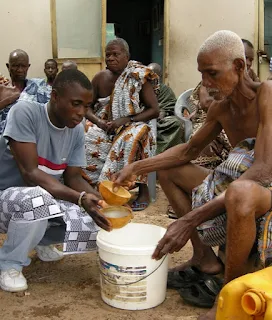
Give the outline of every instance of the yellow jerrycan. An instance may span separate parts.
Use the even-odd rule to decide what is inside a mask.
[[[224,286],[219,295],[217,311],[216,316],[216,320],[272,320],[272,267],[268,267],[268,268],[252,273],[246,275],[236,279]]]

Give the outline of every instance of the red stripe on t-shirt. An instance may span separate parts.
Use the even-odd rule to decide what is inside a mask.
[[[67,167],[68,166],[67,163],[59,164],[57,164],[53,163],[46,159],[41,157],[38,157],[38,164],[41,165],[45,166],[53,170],[65,170]]]

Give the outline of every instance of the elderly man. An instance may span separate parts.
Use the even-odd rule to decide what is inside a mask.
[[[6,65],[9,71],[11,81],[10,88],[6,87],[0,86],[0,134],[3,133],[6,123],[7,115],[12,106],[16,103],[18,98],[29,101],[36,101],[40,103],[45,103],[49,101],[50,97],[51,89],[49,92],[44,85],[41,84],[43,80],[41,79],[27,79],[27,73],[30,66],[29,62],[29,58],[28,54],[24,51],[20,49],[16,49],[10,53],[9,57],[9,61]]]
[[[78,253],[96,249],[96,236],[99,226],[110,231],[110,222],[100,214],[98,205],[104,205],[99,196],[81,176],[81,167],[85,165],[84,127],[81,123],[92,101],[92,87],[90,82],[84,74],[77,70],[67,70],[60,73],[54,81],[50,103],[45,105],[26,101],[19,101],[10,111],[4,133],[0,139],[0,204],[1,208],[0,217],[0,232],[7,233],[7,238],[0,250],[0,287],[4,290],[14,292],[27,289],[27,282],[22,273],[22,268],[30,264],[29,252],[35,248],[40,259],[44,261],[55,261],[61,259],[63,254],[50,245],[56,243],[64,243],[63,250],[67,253]],[[63,174],[64,185],[59,181]]]
[[[85,171],[85,176],[91,184],[95,184],[102,180],[109,180],[112,174],[120,170],[126,164],[142,159],[153,156],[155,152],[155,138],[149,122],[152,119],[157,117],[159,113],[158,103],[155,92],[158,88],[158,76],[152,71],[145,66],[135,61],[129,61],[129,47],[124,39],[119,38],[109,42],[106,47],[106,61],[107,69],[96,74],[92,81],[94,88],[94,104],[87,117],[91,121],[86,136],[87,167]],[[146,176],[138,176],[139,188],[138,198],[132,204],[132,210],[137,211],[143,210],[149,205],[149,195],[146,180]]]
[[[63,62],[62,67],[62,71],[65,70],[70,69],[74,69],[76,70],[78,68],[76,62],[75,62],[71,60],[65,60],[67,61]]]
[[[158,154],[176,145],[184,142],[183,135],[184,137],[184,131],[182,127],[182,122],[175,115],[174,110],[176,102],[176,98],[174,93],[170,87],[162,83],[162,73],[161,66],[156,63],[150,63],[147,67],[155,72],[159,76],[160,80],[159,79],[160,90],[158,96],[158,101],[160,112],[157,123],[157,147],[156,152]]]
[[[226,244],[225,283],[246,273],[248,257],[256,241],[261,260],[266,266],[272,263],[272,233],[271,209],[272,151],[271,143],[272,135],[272,116],[270,104],[272,93],[271,81],[262,83],[257,92],[252,89],[252,82],[248,77],[243,44],[239,36],[230,31],[219,31],[208,38],[201,47],[198,56],[198,69],[202,75],[202,83],[215,100],[209,108],[206,121],[188,143],[173,148],[155,157],[130,164],[114,177],[116,185],[131,185],[136,175],[147,173],[154,170],[158,171],[161,185],[175,211],[181,218],[170,225],[165,235],[160,241],[153,255],[154,259],[159,259],[165,254],[179,251],[190,238],[194,248],[193,258],[179,270],[186,268],[187,273],[177,272],[173,275],[177,283],[187,281],[188,286],[182,288],[180,292],[184,300],[198,305],[205,300],[207,306],[211,304],[213,294],[218,293],[219,289],[210,291],[212,281],[207,282],[207,273],[214,274],[220,272],[222,268],[211,247]],[[190,161],[196,158],[203,148],[219,134],[224,129],[234,150],[229,154],[229,158],[213,171],[191,164]],[[199,319],[214,320],[216,311],[215,307]],[[195,285],[190,286],[190,278],[195,280]],[[203,280],[199,284],[196,279]],[[211,288],[215,289],[215,282]]]

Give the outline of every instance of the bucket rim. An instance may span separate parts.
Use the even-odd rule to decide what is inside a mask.
[[[99,230],[96,241],[98,248],[103,250],[107,252],[120,254],[121,255],[135,255],[139,254],[144,255],[149,255],[153,253],[157,245],[157,243],[153,245],[148,245],[142,246],[140,245],[136,246],[131,246],[119,245],[113,244],[108,241],[101,239],[101,234]],[[146,226],[147,225],[159,228],[163,231],[166,232],[166,228],[160,226],[148,224],[140,223],[132,223],[135,225],[142,225]]]

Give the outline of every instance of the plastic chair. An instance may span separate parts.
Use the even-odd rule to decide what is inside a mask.
[[[187,90],[180,95],[176,102],[175,107],[175,114],[179,119],[183,121],[184,125],[184,139],[186,143],[189,140],[192,133],[192,124],[191,120],[184,117],[183,118],[183,113],[184,109],[186,109],[191,113],[194,111],[193,104],[189,99],[194,89],[194,88]]]
[[[150,172],[148,175],[148,185],[150,200],[151,202],[155,202],[156,200],[156,172]],[[151,130],[153,131],[155,137],[157,137],[157,119],[152,119],[150,122],[151,126]]]

